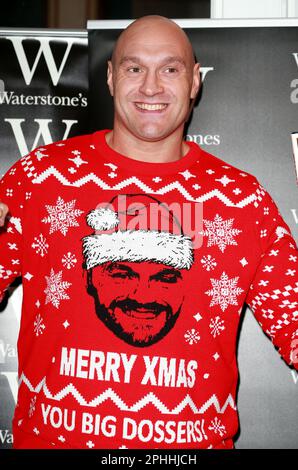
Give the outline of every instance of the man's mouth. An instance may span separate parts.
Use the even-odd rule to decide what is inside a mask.
[[[149,309],[141,307],[133,309],[124,309],[120,308],[121,313],[133,318],[143,320],[151,320],[157,318],[157,316],[161,313],[160,310],[156,309]]]
[[[164,103],[160,103],[152,104],[147,103],[135,102],[135,106],[139,109],[143,111],[158,111],[160,112],[167,108],[168,104]]]

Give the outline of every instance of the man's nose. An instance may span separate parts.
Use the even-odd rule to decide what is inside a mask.
[[[143,82],[142,83],[140,87],[140,92],[148,96],[154,96],[155,94],[162,93],[164,90],[159,76],[157,72],[153,70],[151,71],[147,71],[147,72],[144,76]]]
[[[150,281],[147,279],[141,280],[143,279],[139,279],[130,295],[137,301],[142,304],[151,302],[154,300],[154,296],[152,286],[150,286]]]

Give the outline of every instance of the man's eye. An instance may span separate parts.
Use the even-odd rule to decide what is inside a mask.
[[[166,73],[176,73],[178,70],[174,67],[167,67],[165,70]]]
[[[129,274],[124,272],[116,272],[115,274],[115,272],[111,274],[111,277],[116,278],[124,278],[122,279],[129,277]]]
[[[128,71],[133,73],[137,73],[141,72],[141,69],[138,67],[132,67],[128,68]]]
[[[176,283],[178,279],[177,276],[173,275],[161,275],[159,279],[161,282],[172,283]]]

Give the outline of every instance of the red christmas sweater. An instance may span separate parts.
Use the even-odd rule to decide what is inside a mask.
[[[13,422],[14,448],[231,448],[238,428],[238,416],[235,398],[238,376],[235,348],[240,316],[244,303],[249,305],[261,326],[286,362],[297,368],[298,316],[297,247],[274,202],[255,177],[224,162],[190,142],[187,154],[178,161],[167,163],[147,163],[134,160],[114,152],[105,142],[105,130],[38,148],[18,161],[1,180],[0,199],[10,207],[10,219],[1,232],[0,288],[2,295],[14,278],[21,275],[23,280],[23,303],[18,347],[19,359],[19,393]]]

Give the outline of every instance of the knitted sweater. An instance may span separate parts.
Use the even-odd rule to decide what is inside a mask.
[[[14,447],[20,448],[231,448],[238,428],[238,415],[235,401],[238,373],[235,349],[241,311],[245,303],[249,305],[261,326],[285,361],[297,368],[298,316],[297,247],[274,202],[255,177],[228,164],[201,149],[197,144],[188,142],[189,152],[179,160],[167,163],[146,163],[115,153],[106,143],[104,130],[89,135],[77,137],[38,148],[16,162],[0,182],[0,199],[10,207],[10,219],[1,231],[0,288],[2,295],[15,277],[21,275],[23,282],[23,304],[18,345],[20,385],[13,423]]]

